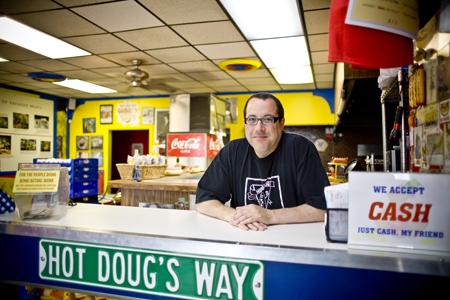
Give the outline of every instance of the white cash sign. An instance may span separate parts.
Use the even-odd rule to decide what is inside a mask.
[[[450,175],[444,174],[400,173],[350,172],[349,177],[349,211],[348,242],[349,248],[378,249],[380,247],[393,248],[397,251],[406,252],[423,252],[450,253],[450,204],[449,197]]]
[[[41,239],[39,250],[39,275],[42,279],[72,283],[140,293],[175,297],[186,299],[263,299],[263,290],[264,266],[262,262],[257,261],[201,256],[150,250],[54,240]]]

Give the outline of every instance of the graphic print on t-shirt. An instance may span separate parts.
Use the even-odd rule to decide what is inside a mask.
[[[264,208],[284,208],[284,205],[281,191],[280,180],[278,175],[264,179],[247,177],[245,187],[245,195],[244,197],[245,205],[254,204],[258,205]]]

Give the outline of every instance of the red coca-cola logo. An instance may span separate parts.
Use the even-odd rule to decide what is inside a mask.
[[[168,156],[197,157],[206,157],[206,134],[191,134],[167,134]]]
[[[200,139],[198,138],[190,138],[186,140],[178,139],[180,138],[176,138],[172,141],[171,145],[171,149],[186,149],[184,150],[191,149],[199,149],[200,147]]]

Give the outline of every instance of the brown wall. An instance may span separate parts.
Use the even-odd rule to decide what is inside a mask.
[[[357,157],[357,144],[382,144],[382,132],[381,128],[374,127],[372,128],[357,128],[337,129],[336,136],[332,139],[327,139],[325,133],[325,128],[330,126],[286,126],[284,132],[291,132],[302,135],[314,143],[314,141],[321,138],[326,140],[328,144],[328,148],[323,152],[319,152],[324,167],[327,171],[327,163],[330,162],[332,157],[348,157],[350,161],[354,159],[357,159],[363,168],[366,169],[365,157],[361,156]]]

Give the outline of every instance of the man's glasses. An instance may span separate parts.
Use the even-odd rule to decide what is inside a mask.
[[[251,117],[245,118],[244,121],[246,125],[257,125],[258,121],[261,121],[263,125],[270,125],[275,123],[281,118],[277,117],[270,116],[266,116],[262,118]]]

